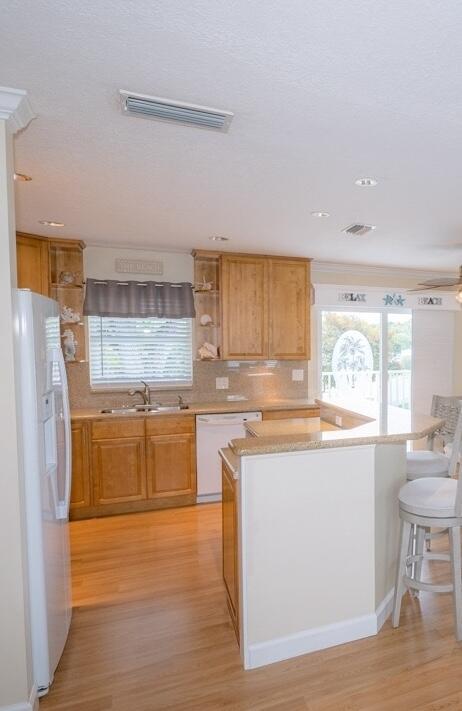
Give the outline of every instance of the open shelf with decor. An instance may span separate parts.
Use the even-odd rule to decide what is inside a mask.
[[[58,301],[60,309],[61,342],[66,363],[81,362],[86,361],[86,336],[83,316],[84,284],[83,250],[86,246],[82,241],[74,240],[50,240],[49,247],[49,256],[51,288],[51,296]]]
[[[194,286],[196,315],[195,326],[196,360],[220,360],[220,349],[221,344],[220,311],[219,257],[219,253],[197,250],[193,252],[194,262]]]

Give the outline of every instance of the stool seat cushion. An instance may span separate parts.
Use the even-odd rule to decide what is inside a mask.
[[[431,477],[424,477],[406,483],[401,489],[399,493],[399,500],[400,508],[409,513],[429,517],[452,518],[456,516],[455,507],[457,488],[457,480],[451,478]]]
[[[449,474],[449,458],[440,453],[427,450],[420,450],[407,453],[406,460],[406,472],[408,481],[423,477],[447,477]]]

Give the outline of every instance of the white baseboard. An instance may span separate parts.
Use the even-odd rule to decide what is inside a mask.
[[[13,704],[0,707],[0,711],[38,711],[39,705],[37,690],[35,684],[31,691],[31,693],[28,701]]]
[[[393,590],[391,590],[373,613],[359,617],[345,620],[334,624],[314,628],[291,635],[270,640],[265,642],[249,645],[246,657],[245,669],[252,669],[273,663],[360,639],[377,634],[391,613],[393,601]]]
[[[383,625],[391,614],[393,607],[394,592],[394,588],[392,588],[385,597],[376,609],[375,613],[377,620],[377,632],[379,632]]]
[[[218,502],[222,501],[222,494],[220,493],[217,493],[213,494],[202,494],[197,496],[196,503],[198,504],[207,503]]]

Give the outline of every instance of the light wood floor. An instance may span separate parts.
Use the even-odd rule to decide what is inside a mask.
[[[382,711],[462,709],[462,646],[457,645],[452,634],[451,596],[423,594],[420,602],[406,597],[401,628],[393,631],[388,622],[378,636],[248,672],[242,671],[237,646],[226,607],[221,580],[220,504],[144,513],[71,523],[74,609],[71,633],[50,694],[41,701],[41,711],[156,711],[160,709],[202,711],[213,709],[291,711],[378,710]]]

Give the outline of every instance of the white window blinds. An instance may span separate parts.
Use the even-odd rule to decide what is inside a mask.
[[[88,316],[89,338],[90,375],[92,385],[119,385],[136,383],[142,380],[158,386],[187,386],[192,384],[192,320],[188,318],[165,319],[159,318],[127,318]]]

